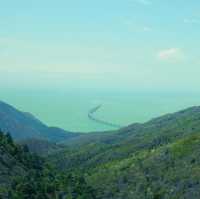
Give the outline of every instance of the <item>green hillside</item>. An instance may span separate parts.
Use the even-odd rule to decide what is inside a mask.
[[[66,143],[66,150],[60,151],[58,156],[56,155],[50,156],[51,160],[56,162],[57,165],[64,168],[77,167],[83,168],[85,165],[87,169],[87,167],[94,166],[94,164],[100,164],[108,162],[112,160],[118,160],[122,159],[127,158],[133,154],[142,150],[151,150],[161,146],[164,146],[170,143],[174,142],[190,135],[195,134],[200,132],[200,107],[194,107],[175,113],[166,115],[152,120],[143,124],[134,124],[127,127],[114,132],[102,133],[96,133],[90,134],[73,139],[69,142]]]
[[[71,144],[62,152],[49,156],[49,160],[55,164],[60,169],[66,171],[80,171],[84,174],[87,181],[95,190],[99,199],[121,199],[125,198],[129,199],[172,199],[193,198],[195,199],[200,198],[200,178],[199,174],[200,166],[200,107],[193,107],[173,114],[169,114],[152,120],[143,124],[135,124],[114,133],[93,135],[92,137],[84,138],[82,143],[80,139],[73,141],[77,144]]]
[[[84,199],[91,199],[95,198],[93,189],[89,186],[87,184],[83,176],[75,173],[56,173],[54,169],[43,159],[36,155],[30,153],[27,147],[25,146],[16,145],[13,141],[9,134],[4,135],[1,131],[0,134],[0,198],[5,199],[47,199],[66,198],[73,199],[77,198]]]
[[[31,139],[15,144],[9,134],[0,133],[0,198],[7,199],[104,199],[200,199],[200,107],[193,107],[173,114],[168,114],[150,121],[143,124],[134,124],[116,131],[93,133],[78,136],[64,142],[60,145],[43,140]],[[34,154],[36,153],[42,155],[42,158]],[[28,144],[31,154],[28,148],[23,144]]]
[[[130,157],[119,160],[113,160],[99,166],[97,165],[87,173],[87,179],[94,187],[98,192],[97,198],[126,198],[145,199],[150,198],[154,199],[169,198],[177,199],[186,198],[199,198],[200,194],[200,134],[196,135],[192,135],[175,142],[149,150],[142,150],[130,156]]]

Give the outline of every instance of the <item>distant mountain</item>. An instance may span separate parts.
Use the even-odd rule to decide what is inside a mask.
[[[30,113],[20,111],[13,107],[1,101],[0,102],[0,129],[5,132],[9,132],[15,140],[23,140],[32,138],[41,139],[45,139],[49,141],[56,142],[67,140],[80,135],[79,133],[72,133],[56,127],[49,127],[40,121],[36,118]]]

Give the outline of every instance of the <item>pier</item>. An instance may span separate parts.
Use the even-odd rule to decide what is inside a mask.
[[[105,121],[96,117],[94,114],[103,106],[101,105],[97,105],[99,106],[96,106],[90,110],[89,110],[88,114],[88,118],[93,121],[100,124],[115,128],[120,128],[123,126],[116,124],[115,124],[111,122]]]

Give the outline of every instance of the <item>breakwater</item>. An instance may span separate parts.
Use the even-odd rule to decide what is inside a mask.
[[[123,127],[121,125],[115,124],[114,123],[103,120],[96,117],[95,114],[102,106],[103,105],[100,105],[96,106],[90,110],[89,110],[88,114],[88,118],[93,121],[103,125],[109,126],[110,127],[119,128]]]

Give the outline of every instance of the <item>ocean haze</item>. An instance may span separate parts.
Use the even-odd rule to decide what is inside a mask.
[[[142,122],[164,113],[171,112],[194,105],[199,105],[198,95],[200,81],[199,77],[200,71],[199,49],[200,43],[199,37],[200,33],[199,25],[200,19],[199,13],[200,1],[187,1],[175,0],[165,1],[151,0],[147,1],[133,0],[117,1],[111,0],[93,1],[89,0],[81,1],[67,1],[61,0],[53,1],[45,0],[41,1],[37,0],[31,1],[20,0],[12,3],[12,7],[9,1],[2,2],[0,17],[0,98],[22,110],[31,112],[47,124],[59,126],[71,130],[85,131],[108,130],[107,128],[91,121],[87,118],[88,110],[99,103],[104,106],[96,113],[98,117],[120,125],[127,125],[134,122]],[[177,12],[177,8],[181,8],[181,12]]]
[[[89,110],[97,105],[102,104],[102,107],[95,113],[96,117],[106,121],[125,126],[135,122],[143,122],[163,114],[180,110],[192,106],[200,104],[200,94],[188,93],[166,93],[158,92],[154,93],[144,92],[126,92],[86,90],[69,90],[68,92],[65,90],[61,91],[55,90],[44,91],[40,90],[36,91],[19,90],[11,91],[7,90],[0,93],[0,99],[23,111],[32,113],[42,121],[51,126],[57,126],[70,131],[86,132],[108,130],[112,130],[113,128],[95,122],[90,120],[87,115]]]
[[[199,14],[200,1],[189,1],[171,0],[166,2],[153,0],[147,2],[134,0],[116,1],[112,0],[108,1],[104,0],[100,2],[88,0],[82,1],[66,1],[62,0],[54,1],[40,0],[30,1],[21,0],[16,2],[12,2],[12,7],[9,1],[2,2],[0,17],[1,32],[0,33],[0,88],[25,88],[30,90],[33,88],[52,88],[72,89],[77,87],[83,88],[104,89],[108,88],[113,89],[151,90],[190,91],[199,91],[199,77],[200,69],[199,52],[198,50],[200,45],[199,38],[200,33],[199,24],[200,19]],[[181,6],[181,12],[176,11]]]

